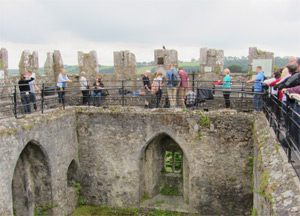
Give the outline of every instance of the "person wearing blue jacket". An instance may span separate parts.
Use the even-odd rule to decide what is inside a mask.
[[[264,74],[261,66],[257,66],[256,69],[257,74],[255,78],[252,79],[247,81],[247,83],[254,82],[254,92],[255,92],[253,96],[254,110],[257,111],[262,111],[262,105],[263,95],[263,91],[262,87],[264,79]]]

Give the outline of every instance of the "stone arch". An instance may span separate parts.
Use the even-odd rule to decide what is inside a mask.
[[[18,159],[16,164],[12,181],[12,186],[13,208],[14,212],[18,215],[32,215],[41,211],[42,206],[52,206],[52,197],[51,174],[48,159],[41,146],[37,141],[31,140],[27,144],[22,151]],[[53,215],[51,208],[45,212],[49,215]]]
[[[67,171],[67,183],[68,187],[74,186],[75,184],[79,182],[79,170],[77,162],[73,159],[70,164]]]
[[[140,194],[141,199],[145,193],[148,193],[150,197],[152,197],[158,194],[166,182],[166,175],[162,171],[165,161],[165,153],[169,148],[174,149],[177,151],[182,152],[182,173],[179,175],[177,175],[178,179],[182,181],[181,190],[184,200],[187,201],[189,200],[190,183],[189,178],[189,150],[185,142],[181,140],[177,137],[165,132],[160,132],[149,139],[145,144],[142,149],[141,157]]]

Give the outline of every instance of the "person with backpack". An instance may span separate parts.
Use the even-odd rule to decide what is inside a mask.
[[[169,69],[166,74],[167,86],[167,90],[168,96],[170,103],[170,108],[174,108],[176,107],[177,91],[177,87],[179,86],[180,82],[180,78],[177,70],[173,68],[173,65],[169,63],[168,68]]]

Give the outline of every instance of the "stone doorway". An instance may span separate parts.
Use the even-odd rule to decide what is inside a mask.
[[[189,170],[188,161],[184,152],[178,143],[167,134],[163,133],[152,139],[146,147],[142,154],[141,185],[140,193],[141,207],[152,206],[160,202],[167,204],[170,208],[174,208],[180,202],[183,207],[188,208],[189,198]],[[176,200],[176,203],[168,202],[171,200]],[[164,200],[157,200],[162,199]]]
[[[45,210],[45,206],[52,206],[52,199],[51,180],[50,169],[45,155],[39,145],[34,141],[30,141],[25,147],[21,153],[17,162],[14,172],[12,183],[13,207],[14,215],[21,215],[27,216],[36,215],[41,212],[41,211],[46,211],[47,215],[53,215],[52,209]]]

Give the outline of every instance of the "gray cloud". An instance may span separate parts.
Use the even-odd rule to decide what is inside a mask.
[[[194,47],[197,51],[200,47],[208,47],[224,49],[236,50],[243,48],[247,51],[249,46],[262,46],[269,47],[273,50],[300,56],[300,16],[296,8],[300,8],[300,1],[296,0],[179,0],[131,0],[127,1],[121,0],[67,0],[63,1],[53,0],[1,0],[2,10],[0,17],[0,41],[7,41],[13,43],[40,44],[54,44],[58,40],[68,42],[71,37],[95,43],[120,44],[128,44],[128,50],[132,46],[139,48],[153,44]],[[67,31],[68,37],[64,38]],[[74,43],[74,47],[80,46]]]

